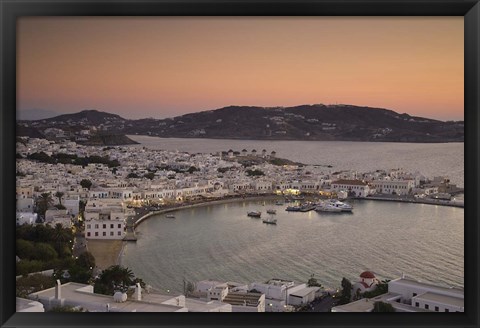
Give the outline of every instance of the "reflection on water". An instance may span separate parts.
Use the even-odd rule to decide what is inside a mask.
[[[192,281],[210,279],[243,282],[264,281],[274,277],[306,282],[313,272],[324,286],[338,287],[343,276],[353,280],[364,270],[372,270],[382,278],[394,279],[403,273],[414,278],[446,285],[464,286],[464,209],[418,204],[366,201],[354,201],[354,213],[349,215],[338,214],[286,212],[284,206],[276,206],[273,201],[246,201],[201,207],[177,211],[175,220],[168,220],[162,215],[148,219],[137,228],[139,239],[136,243],[129,243],[122,264],[127,266],[151,285],[160,289],[169,289],[182,292],[183,278]],[[263,224],[261,219],[247,217],[247,211],[262,210],[262,218],[271,216],[266,214],[267,208],[276,208],[278,225]]]

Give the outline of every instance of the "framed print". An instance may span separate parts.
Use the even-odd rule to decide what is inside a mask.
[[[170,1],[66,1],[40,1],[2,1],[1,180],[1,327],[70,326],[366,326],[407,326],[478,327],[478,161],[479,1]]]

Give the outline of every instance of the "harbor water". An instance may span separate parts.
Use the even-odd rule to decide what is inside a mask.
[[[271,200],[241,201],[174,211],[175,219],[169,219],[162,215],[152,216],[137,227],[138,242],[127,245],[121,258],[122,263],[152,286],[163,291],[182,293],[184,279],[193,282],[208,279],[246,283],[265,281],[272,278],[290,279],[305,283],[312,273],[326,287],[338,288],[343,276],[355,282],[362,271],[371,270],[383,279],[394,279],[403,275],[445,286],[464,287],[464,209],[444,206],[362,200],[353,201],[353,214],[285,212],[286,205],[278,206]],[[427,176],[447,175],[454,183],[464,186],[463,144],[411,144],[335,142],[259,141],[189,139],[166,139],[131,136],[142,144],[135,147],[210,153],[223,150],[261,149],[276,150],[277,156],[312,164],[331,165],[333,170],[354,169],[360,172],[374,169],[403,168],[409,171],[419,171]],[[263,219],[271,216],[265,212],[270,208],[276,209],[277,225],[264,224],[261,219],[247,217],[247,212],[261,210]]]

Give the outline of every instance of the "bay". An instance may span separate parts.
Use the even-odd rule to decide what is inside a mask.
[[[193,282],[208,279],[248,283],[280,278],[306,282],[312,273],[325,287],[338,288],[343,276],[355,282],[362,271],[371,270],[381,278],[394,279],[404,274],[412,278],[447,286],[464,287],[464,209],[429,205],[358,200],[353,202],[354,214],[290,213],[268,201],[244,201],[179,210],[175,213],[176,219],[167,219],[162,215],[151,217],[137,227],[138,242],[127,244],[121,262],[154,287],[165,292],[183,292],[183,279]],[[379,169],[401,168],[413,172],[420,172],[428,177],[444,175],[460,186],[464,184],[464,143],[426,144],[404,143],[236,140],[163,138],[141,136],[128,136],[142,144],[133,146],[193,153],[215,153],[221,151],[251,149],[273,151],[280,157],[308,164],[331,165],[326,172],[351,169],[363,172]],[[261,220],[249,218],[245,214],[251,210],[261,210],[266,218],[266,208],[277,208],[277,226],[263,224]]]
[[[271,201],[244,201],[180,210],[175,212],[176,219],[168,219],[162,215],[154,216],[141,223],[137,228],[138,241],[127,245],[121,262],[157,289],[182,292],[184,278],[193,282],[208,279],[247,283],[275,278],[290,279],[305,283],[312,273],[325,286],[334,288],[338,287],[343,276],[355,282],[361,272],[371,270],[381,277],[393,280],[404,273],[410,277],[446,286],[463,286],[464,268],[464,241],[463,208],[446,207],[431,205],[400,203],[364,200],[353,202],[354,208],[353,214],[339,214],[286,212],[282,206],[275,206]],[[267,217],[266,208],[277,208],[277,225],[268,225],[246,215],[250,210],[262,210],[262,217]]]

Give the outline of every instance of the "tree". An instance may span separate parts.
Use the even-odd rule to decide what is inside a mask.
[[[86,188],[90,190],[91,186],[92,186],[92,182],[90,180],[86,179],[82,179],[80,183],[80,186],[81,184],[82,188]]]
[[[58,255],[57,251],[50,245],[46,243],[36,243],[35,246],[35,252],[32,254],[31,259],[46,262],[56,259]]]
[[[318,282],[316,278],[314,278],[314,274],[311,274],[310,278],[307,282],[307,286],[310,287],[322,287],[322,285]]]
[[[153,180],[155,175],[153,172],[148,172],[150,173],[145,174],[143,177],[148,179]]]
[[[114,265],[103,271],[100,276],[95,282],[94,288],[94,292],[109,295],[113,295],[115,291],[119,290],[123,292],[127,291],[129,286],[133,285],[134,276],[133,272],[129,269],[118,265]]]
[[[65,306],[57,306],[52,308],[48,311],[46,312],[84,312],[84,309],[80,307],[81,308],[75,308],[71,306],[67,305]]]
[[[79,255],[78,259],[76,260],[76,264],[81,267],[85,269],[91,270],[95,267],[96,263],[95,264],[95,259],[92,253],[91,253],[87,251]]]
[[[62,197],[64,196],[64,192],[57,191],[55,194],[55,197],[57,197],[59,201],[59,204],[62,205]]]
[[[351,299],[351,295],[352,285],[350,281],[344,277],[343,278],[341,283],[342,287],[342,292],[340,298],[340,304],[345,304],[349,303]]]
[[[16,280],[16,297],[26,298],[29,294],[50,288],[55,286],[55,279],[51,276],[46,276],[42,274],[33,274],[33,275],[21,277]]]
[[[50,192],[48,193],[42,193],[37,199],[37,209],[40,215],[45,215],[46,210],[53,205],[53,199]]]
[[[379,301],[374,303],[374,308],[372,312],[396,312],[394,307],[391,304]]]
[[[24,259],[30,259],[35,252],[35,247],[33,242],[21,239],[17,239],[16,242],[16,253],[19,258]]]
[[[53,242],[58,253],[63,257],[64,255],[64,247],[67,246],[71,248],[72,244],[73,246],[73,241],[74,237],[72,231],[69,229],[64,228],[60,223],[57,223],[53,229],[51,239]]]

